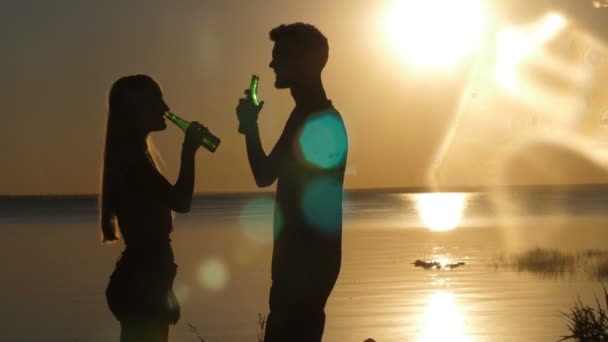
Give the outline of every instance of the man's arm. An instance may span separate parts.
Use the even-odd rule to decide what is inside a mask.
[[[236,112],[239,123],[239,133],[245,135],[246,146],[249,163],[256,183],[259,187],[263,187],[270,186],[278,178],[279,150],[281,138],[269,156],[265,153],[261,143],[258,124],[257,122],[258,116],[264,105],[264,100],[257,104],[252,100],[251,92],[248,88],[245,92],[245,98],[241,98],[237,107]]]
[[[264,187],[269,186],[274,183],[278,176],[278,166],[279,142],[275,147],[269,156],[266,155],[262,146],[258,127],[256,123],[245,135],[247,152],[249,162],[256,184],[260,187]]]

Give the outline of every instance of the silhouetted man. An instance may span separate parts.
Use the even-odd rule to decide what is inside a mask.
[[[322,84],[321,73],[328,59],[328,40],[312,25],[299,23],[275,27],[270,33],[270,39],[275,43],[270,64],[276,75],[275,87],[279,89],[289,89],[295,102],[295,106],[278,141],[270,154],[266,155],[261,144],[256,117],[264,105],[262,101],[258,107],[254,104],[248,91],[237,107],[241,133],[245,134],[249,162],[257,185],[261,187],[271,186],[278,178],[274,218],[274,246],[272,260],[272,286],[270,292],[270,309],[266,329],[265,342],[284,341],[321,341],[325,320],[324,307],[338,276],[341,262],[342,206],[344,173],[348,147],[346,130],[340,114],[328,99]]]

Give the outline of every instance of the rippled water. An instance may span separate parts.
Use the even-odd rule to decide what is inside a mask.
[[[494,267],[498,256],[527,250],[534,247],[555,248],[568,252],[592,248],[606,248],[608,243],[607,218],[603,212],[608,193],[593,191],[570,193],[548,191],[525,196],[515,193],[505,199],[488,193],[464,193],[456,197],[431,199],[430,212],[421,205],[421,194],[377,193],[350,193],[345,203],[344,258],[340,277],[327,306],[327,320],[324,341],[362,341],[369,337],[382,341],[554,341],[567,332],[565,318],[559,313],[569,309],[577,295],[591,305],[594,294],[601,294],[601,284],[580,273],[557,278]],[[0,315],[6,341],[117,341],[119,327],[106,307],[103,291],[121,246],[101,246],[98,241],[96,206],[92,198],[0,199],[0,225],[3,235],[0,245],[0,265],[4,271],[0,288],[3,303]],[[266,313],[270,273],[272,197],[267,195],[198,197],[191,213],[176,217],[173,244],[179,269],[175,289],[182,303],[182,320],[170,330],[172,341],[196,341],[187,324],[194,324],[207,341],[256,341],[258,312]],[[424,269],[411,265],[416,259],[466,263],[454,269]],[[424,226],[439,219],[443,222],[456,222],[457,228],[446,231],[433,231]]]

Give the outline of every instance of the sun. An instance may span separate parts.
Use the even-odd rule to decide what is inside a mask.
[[[461,60],[475,48],[479,43],[483,33],[485,21],[483,10],[479,0],[396,0],[393,6],[389,10],[385,23],[385,28],[390,46],[410,63],[419,66],[450,66]]]

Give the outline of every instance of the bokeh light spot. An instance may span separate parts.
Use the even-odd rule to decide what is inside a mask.
[[[213,291],[219,291],[225,288],[229,280],[229,272],[226,263],[222,260],[216,257],[212,257],[205,260],[200,264],[198,274],[200,284],[206,289]]]
[[[328,235],[334,235],[340,227],[342,216],[342,188],[338,182],[330,177],[322,177],[308,184],[303,196],[302,206],[303,211],[306,218],[316,229]]]
[[[246,202],[241,209],[240,218],[240,227],[245,236],[250,240],[260,244],[266,244],[272,241],[273,229],[272,231],[273,221],[273,211],[275,206],[273,198],[254,198]],[[278,211],[276,214],[279,221],[281,216]],[[281,226],[281,221],[277,223]]]
[[[334,168],[344,163],[345,158],[347,151],[347,139],[345,127],[341,119],[333,112],[327,112],[313,117],[306,122],[299,137],[299,145],[300,151],[304,159],[309,163],[319,168],[326,169]]]

